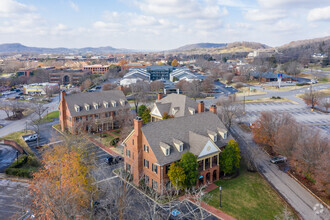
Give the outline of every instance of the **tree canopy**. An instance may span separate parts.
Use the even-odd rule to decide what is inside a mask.
[[[172,163],[169,168],[168,175],[171,182],[174,187],[178,190],[180,190],[184,188],[185,187],[186,175],[183,168],[176,163]]]
[[[221,161],[220,159],[222,171],[226,174],[231,174],[235,172],[238,167],[239,169],[240,160],[241,156],[240,155],[240,150],[237,142],[236,142],[232,139],[231,139],[221,154]]]
[[[184,170],[186,176],[185,185],[188,189],[189,188],[195,185],[198,177],[199,172],[198,171],[198,167],[197,156],[190,152],[187,152],[183,154],[179,163],[179,164]]]

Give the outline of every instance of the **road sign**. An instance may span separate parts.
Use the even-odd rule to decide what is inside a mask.
[[[277,74],[277,78],[282,79],[283,75],[284,74]]]
[[[173,210],[171,213],[171,215],[176,216],[180,214],[180,211],[176,210]]]

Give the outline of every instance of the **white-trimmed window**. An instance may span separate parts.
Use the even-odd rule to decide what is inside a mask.
[[[145,152],[149,152],[149,146],[148,145],[144,145],[144,150]]]

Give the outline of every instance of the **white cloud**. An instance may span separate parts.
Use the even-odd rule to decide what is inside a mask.
[[[291,8],[292,10],[292,6],[295,6],[295,8],[304,8],[312,6],[316,4],[316,2],[311,0],[258,0],[259,3],[261,7],[268,8],[276,8],[287,9]],[[320,5],[328,2],[328,0],[317,0],[317,4],[319,4]]]
[[[70,0],[69,3],[70,7],[75,11],[77,11],[75,12],[79,11],[79,6],[74,2]]]
[[[35,9],[33,6],[29,6],[25,4],[23,4],[13,0],[1,0],[0,3],[0,17],[5,17],[20,16],[23,14],[25,14],[30,13],[35,11]]]
[[[316,8],[309,11],[307,18],[308,21],[315,21],[326,20],[330,20],[330,6],[323,8]]]
[[[251,10],[247,10],[244,14],[246,19],[253,21],[267,21],[280,19],[286,17],[286,14],[281,10],[269,10],[253,9],[249,9]]]

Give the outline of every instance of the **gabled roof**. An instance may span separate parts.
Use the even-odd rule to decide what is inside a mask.
[[[189,108],[193,108],[197,113],[198,109],[198,103],[188,97],[184,95],[178,94],[174,94],[174,93],[168,95],[155,103],[156,104],[159,111],[161,111],[158,107],[162,108],[162,111],[169,113],[167,114],[173,115],[172,113],[172,109],[178,110],[174,115],[174,117],[180,117],[184,116],[191,115]]]
[[[88,92],[65,95],[65,99],[69,110],[72,117],[75,117],[85,115],[96,114],[106,112],[115,111],[124,108],[129,108],[130,106],[123,92],[119,90],[109,90],[111,91],[92,92]],[[85,108],[85,104],[90,105],[90,109],[88,112]],[[75,109],[75,106],[80,106],[80,110],[78,113]],[[115,108],[112,104],[111,105],[112,101],[116,101],[117,104]],[[95,110],[93,103],[97,103],[99,107]],[[104,101],[109,103],[108,108],[105,108]],[[124,106],[121,105],[120,100],[124,100],[125,102]]]
[[[141,129],[151,148],[160,166],[180,160],[183,153],[190,151],[198,156],[209,139],[208,136],[208,130],[216,132],[218,128],[223,128],[225,127],[220,120],[217,115],[211,112],[206,112],[193,115],[169,119],[153,122],[143,125]],[[161,149],[160,144],[161,142],[167,144],[171,147],[169,156],[165,156]],[[231,137],[229,135],[225,141],[218,134],[218,141],[215,143],[219,148],[227,144]],[[180,153],[174,145],[175,140],[183,141],[183,151]]]

